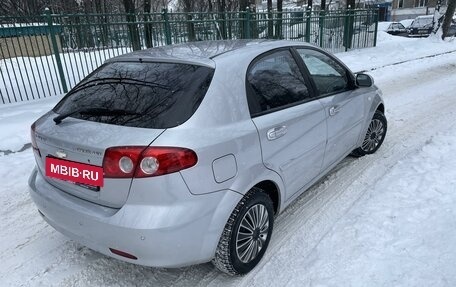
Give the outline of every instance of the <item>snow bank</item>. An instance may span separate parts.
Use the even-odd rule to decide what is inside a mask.
[[[48,111],[61,99],[61,95],[53,97],[34,101],[17,103],[16,104],[0,105],[0,154],[18,151],[24,147],[24,145],[30,142],[30,126],[35,120]]]
[[[368,48],[355,50],[344,53],[339,53],[335,55],[347,64],[353,72],[365,70],[369,70],[405,61],[409,61],[414,59],[450,52],[456,52],[456,41],[436,41],[435,37],[423,38],[409,38],[389,35],[385,32],[379,31],[378,36],[377,47]]]

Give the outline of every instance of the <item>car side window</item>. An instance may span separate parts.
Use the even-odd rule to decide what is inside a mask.
[[[320,96],[331,94],[344,91],[349,88],[349,80],[346,69],[328,56],[320,52],[310,49],[296,49],[307,67],[310,74],[315,84]]]
[[[293,104],[307,99],[311,97],[308,87],[309,85],[305,81],[296,62],[291,54],[289,50],[282,50],[265,56],[258,60],[256,60],[247,73],[247,93],[250,112],[252,116],[274,109]]]

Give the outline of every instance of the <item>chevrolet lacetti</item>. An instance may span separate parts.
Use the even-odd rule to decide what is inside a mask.
[[[217,268],[229,274],[245,274],[254,268],[262,258],[271,239],[274,218],[302,193],[348,155],[361,156],[373,153],[380,147],[386,135],[387,125],[381,93],[369,75],[352,73],[343,63],[331,54],[308,44],[285,41],[270,41],[238,40],[189,43],[149,49],[120,56],[107,61],[77,85],[50,111],[36,121],[31,128],[32,145],[37,165],[29,178],[30,194],[44,219],[58,231],[98,252],[129,262],[148,266],[176,267],[212,261]]]

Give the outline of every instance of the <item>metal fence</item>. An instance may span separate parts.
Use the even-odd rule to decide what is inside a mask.
[[[135,50],[192,41],[228,39],[254,39],[261,38],[286,39],[309,42],[333,52],[346,51],[350,49],[376,46],[378,10],[374,9],[366,10],[315,11],[299,9],[289,11],[269,13],[265,12],[189,13],[169,13],[166,9],[161,13],[139,14],[92,14],[54,15],[49,12],[33,17],[0,17],[0,103],[10,103],[36,99],[64,93],[109,58]]]

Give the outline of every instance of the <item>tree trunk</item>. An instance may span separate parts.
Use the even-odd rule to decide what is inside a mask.
[[[346,30],[344,31],[346,32],[345,39],[345,45],[344,45],[347,49],[351,49],[352,47],[352,40],[354,32],[354,14],[353,9],[355,9],[355,0],[347,0],[347,9],[351,9],[347,12],[348,14],[348,23],[347,21],[348,26]]]
[[[449,29],[451,24],[452,18],[456,9],[456,0],[448,0],[448,4],[446,12],[444,16],[444,18],[442,26],[443,33],[442,38],[443,39],[448,36]]]
[[[141,46],[139,32],[136,21],[135,8],[134,4],[134,0],[123,0],[124,7],[127,14],[126,18],[127,22],[131,23],[132,24],[128,24],[129,33],[131,44],[133,50],[140,50]]]
[[[326,8],[326,0],[321,0],[320,10],[324,11]]]
[[[277,0],[277,10],[278,16],[277,14],[276,29],[276,37],[277,39],[281,39],[283,38],[282,33],[282,18],[283,4],[283,0]]]
[[[239,8],[240,11],[246,11],[246,10],[249,5],[249,1],[247,0],[240,0],[239,3],[240,7]]]
[[[152,24],[150,22],[150,15],[149,15],[151,8],[151,0],[144,0],[144,10],[143,8],[144,14],[144,28],[145,44],[147,48],[149,48],[153,47],[153,45]]]
[[[249,28],[247,24],[247,14],[246,12],[248,8],[249,10],[249,0],[239,0],[239,17],[240,21],[239,25],[240,29],[240,37],[243,39],[247,38],[249,32]]]
[[[83,27],[84,42],[85,40],[84,47],[87,48],[93,48],[95,45],[94,32],[93,34],[92,28],[93,28],[91,24],[90,17],[85,16],[87,17],[84,17],[84,24],[88,24]],[[92,8],[92,3],[86,0],[83,2],[84,8],[84,13],[87,14],[93,13]]]
[[[194,4],[193,6],[194,2],[193,0],[185,0],[183,1],[184,7],[184,12],[188,13],[187,14],[186,16],[187,24],[188,40],[191,41],[195,41],[196,39],[194,23],[192,23],[192,15],[189,13],[193,11]]]
[[[225,13],[226,9],[226,1],[224,0],[217,0],[217,7],[219,18],[219,30],[220,28],[219,34],[222,39],[227,39],[227,34],[226,17]]]
[[[273,38],[274,23],[273,23],[272,0],[267,0],[267,4],[268,20],[268,38]]]
[[[108,31],[107,16],[105,15],[98,17],[99,26],[101,26],[101,35],[100,39],[102,43],[102,46],[105,47],[108,45]],[[102,14],[107,12],[105,11],[103,11],[102,2],[103,1],[95,1],[95,9],[97,14]]]

